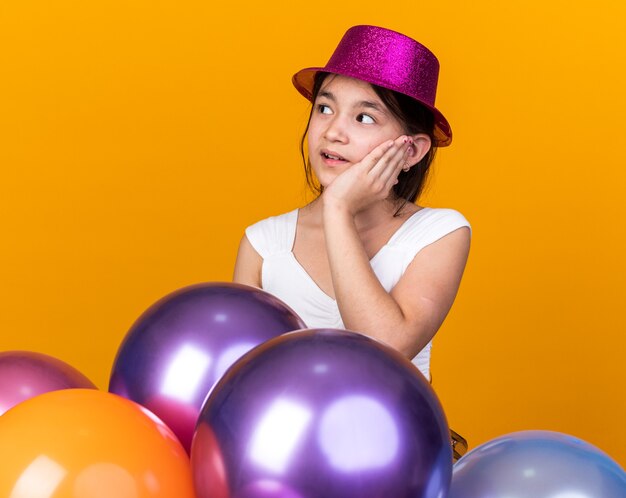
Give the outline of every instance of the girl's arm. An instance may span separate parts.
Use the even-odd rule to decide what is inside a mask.
[[[354,222],[355,214],[373,203],[383,201],[388,195],[407,157],[407,146],[403,136],[392,143],[383,144],[372,151],[361,163],[353,166],[332,182],[322,195],[324,235],[335,295],[344,324],[348,329],[364,333],[387,343],[410,358],[414,357],[433,337],[450,309],[457,292],[468,255],[470,239],[469,228],[460,228],[422,249],[416,256],[392,291],[387,293],[373,271]]]
[[[469,229],[465,227],[456,230],[424,248],[418,253],[392,291],[387,293],[372,270],[370,262],[359,237],[351,214],[331,206],[324,206],[324,230],[335,295],[344,324],[348,329],[364,333],[385,342],[410,358],[414,357],[434,336],[452,305],[458,289],[469,251],[470,239]]]
[[[241,238],[234,270],[233,282],[257,287],[261,288],[261,277],[262,259],[250,243],[245,235]]]

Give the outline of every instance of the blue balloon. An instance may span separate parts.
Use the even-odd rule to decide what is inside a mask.
[[[619,465],[605,453],[587,442],[566,434],[548,431],[523,431],[503,436],[483,444],[465,455],[454,465],[452,482],[448,498],[626,498],[626,475]]]
[[[198,498],[439,498],[446,495],[451,476],[452,454],[447,423],[441,406],[432,388],[415,366],[398,352],[380,342],[359,334],[341,330],[312,329],[285,334],[262,344],[237,361],[215,387],[202,409],[193,442],[191,459]]]

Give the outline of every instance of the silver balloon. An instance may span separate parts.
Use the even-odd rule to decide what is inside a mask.
[[[448,498],[626,498],[626,472],[604,452],[580,439],[565,434],[548,431],[523,431],[499,437],[476,448],[467,454],[454,465],[452,482]]]

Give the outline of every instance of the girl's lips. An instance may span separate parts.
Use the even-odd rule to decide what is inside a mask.
[[[343,157],[331,151],[322,150],[320,154],[324,163],[331,166],[344,165],[347,161]]]

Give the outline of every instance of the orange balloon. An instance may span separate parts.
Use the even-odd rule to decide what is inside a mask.
[[[51,392],[34,397],[15,406],[0,417],[0,498],[194,498],[190,463],[187,454],[172,432],[155,416],[137,404],[114,394],[89,389],[73,389]]]

